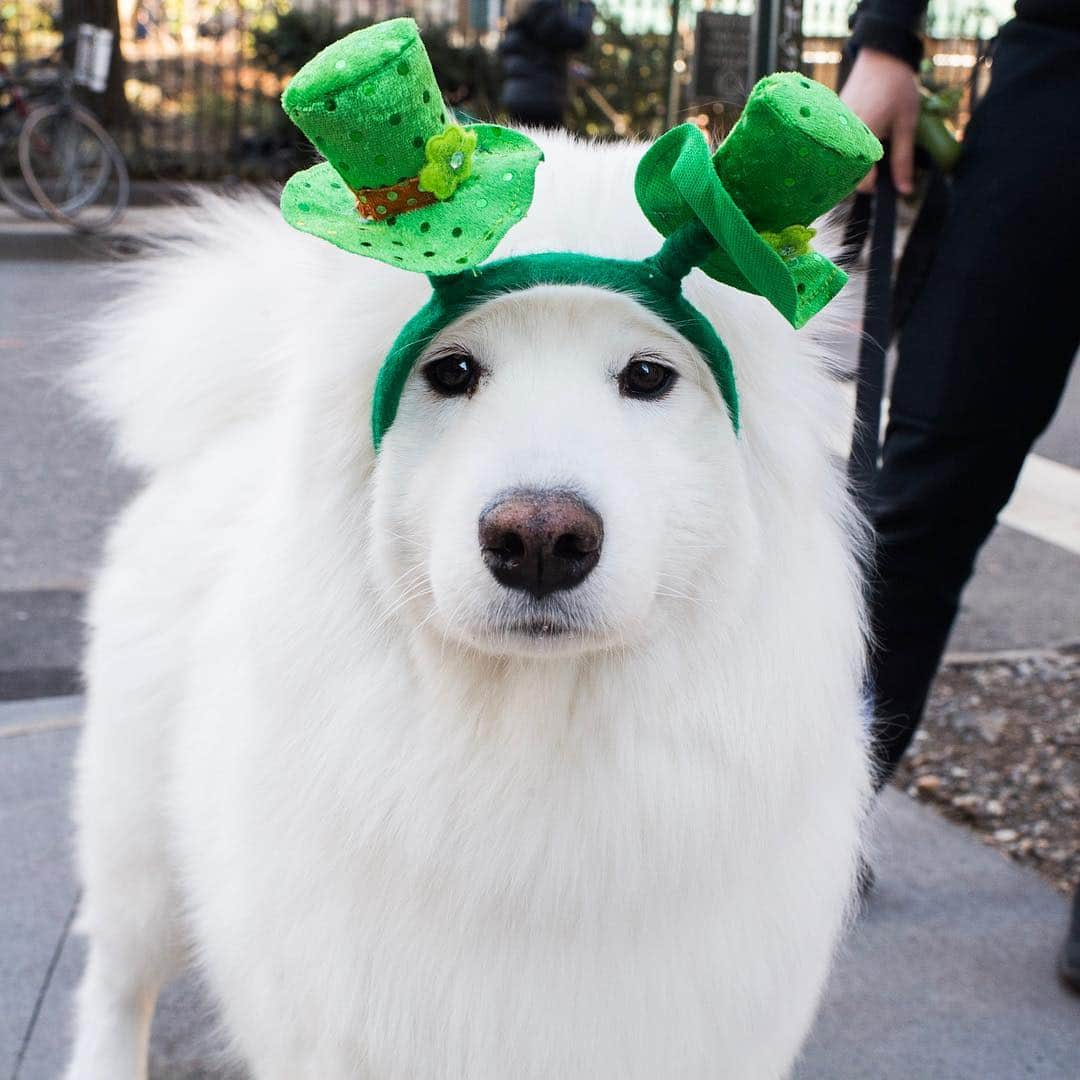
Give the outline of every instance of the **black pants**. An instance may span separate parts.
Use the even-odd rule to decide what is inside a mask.
[[[877,638],[872,666],[876,697],[875,750],[884,780],[890,776],[914,734],[976,556],[1011,493],[1027,451],[1052,418],[1080,340],[1080,33],[1016,18],[1002,29],[994,61],[991,87],[972,118],[954,185],[954,199],[931,272],[903,331],[891,397],[891,414],[871,504],[879,539],[877,574],[872,599],[872,622]]]

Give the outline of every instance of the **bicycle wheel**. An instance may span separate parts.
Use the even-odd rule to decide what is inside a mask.
[[[46,213],[60,223],[81,231],[101,231],[112,225],[126,209],[129,195],[129,179],[122,153],[92,113],[80,106],[63,103],[38,107],[27,119],[19,136],[19,160],[22,174],[27,186]]]
[[[0,196],[17,212],[24,217],[39,220],[47,217],[46,212],[37,201],[23,177],[19,161],[18,146],[21,123],[16,123],[21,118],[15,117],[13,122],[2,123],[0,127]]]
[[[98,143],[82,145],[69,129],[74,125],[71,116],[73,105],[64,108],[34,131],[31,139],[32,173],[45,181],[42,186],[53,203],[66,215],[76,212],[82,204],[98,195],[107,182],[111,168],[108,156]],[[16,115],[4,126],[5,143],[0,149],[0,177],[6,198],[24,216],[40,219],[49,216],[28,184],[19,160],[19,140],[26,122]],[[60,185],[60,177],[65,177],[70,190],[65,192]],[[12,120],[19,121],[12,131]]]

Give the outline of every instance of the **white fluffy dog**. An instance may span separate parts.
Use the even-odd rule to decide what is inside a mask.
[[[373,380],[391,342],[430,290],[423,278],[346,254],[286,227],[272,203],[255,197],[203,204],[192,216],[195,239],[138,265],[138,283],[104,333],[88,369],[91,399],[148,482],[115,528],[89,611],[88,712],[79,760],[76,810],[89,958],[79,997],[71,1080],[125,1080],[145,1076],[149,1023],[160,984],[188,961],[203,968],[236,1051],[260,1080],[768,1079],[788,1074],[810,1025],[849,906],[868,782],[860,699],[863,655],[857,524],[827,445],[840,402],[820,351],[762,301],[692,274],[686,296],[713,321],[735,360],[744,424],[736,436],[714,381],[694,347],[630,298],[587,287],[541,287],[492,300],[440,334],[410,377],[396,421],[376,457],[369,426]],[[640,147],[588,145],[548,134],[533,209],[498,251],[569,250],[640,259],[658,246],[632,195]],[[491,508],[554,494],[557,541],[570,544],[577,580],[549,595],[504,581],[481,534]],[[647,401],[621,391],[629,365],[643,361],[670,369],[666,395]],[[469,394],[443,396],[431,373],[439,363],[476,370]]]

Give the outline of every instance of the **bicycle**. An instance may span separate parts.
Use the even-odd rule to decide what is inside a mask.
[[[59,59],[59,49],[49,59],[15,73],[0,63],[0,194],[19,214],[34,219],[49,218],[79,231],[97,232],[109,228],[126,209],[131,186],[122,152],[91,111],[75,100],[76,75]]]

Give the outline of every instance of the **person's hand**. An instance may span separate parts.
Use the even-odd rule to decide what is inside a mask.
[[[906,195],[913,191],[914,151],[916,128],[920,110],[920,97],[914,71],[907,63],[883,51],[864,47],[859,51],[849,76],[840,95],[841,99],[880,139],[889,140],[892,179],[897,191]],[[876,167],[873,167],[857,188],[862,192],[872,192],[876,181]]]

